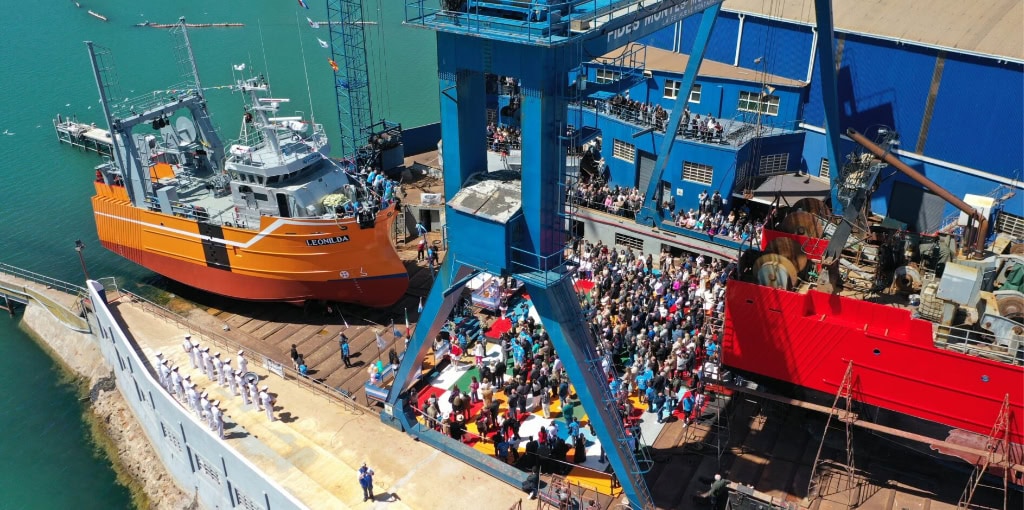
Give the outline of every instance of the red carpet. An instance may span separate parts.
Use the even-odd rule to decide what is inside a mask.
[[[433,396],[440,397],[446,390],[433,386],[428,386],[419,393],[417,400],[417,410],[422,409],[423,405],[429,397]]]
[[[589,293],[593,289],[595,285],[593,281],[587,280],[577,280],[575,283],[575,288],[577,292],[582,292]]]
[[[496,339],[500,337],[502,333],[510,330],[512,326],[511,320],[507,318],[502,318],[495,321],[490,328],[485,334],[488,338]]]

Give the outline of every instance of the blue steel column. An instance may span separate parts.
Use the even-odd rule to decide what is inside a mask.
[[[437,35],[438,67],[440,90],[440,106],[442,133],[442,160],[444,168],[445,201],[451,200],[471,174],[486,170],[486,98],[484,74],[478,71],[470,71],[470,66],[478,57],[478,52],[464,43],[458,44],[459,37],[440,32]]]
[[[564,240],[559,234],[565,230],[556,223],[563,219],[559,212],[564,210],[564,197],[560,183],[565,177],[565,149],[558,141],[563,132],[567,110],[567,99],[564,95],[568,70],[562,57],[565,48],[546,49],[531,47],[521,47],[523,61],[534,62],[533,66],[524,66],[522,80],[521,132],[522,136],[522,208],[529,237],[516,243],[517,246],[542,258],[554,255],[549,261],[521,261],[538,269],[546,269],[559,263]],[[524,270],[521,266],[512,270]]]
[[[694,84],[707,47],[721,4],[716,4],[703,11],[701,22],[691,50],[680,88],[668,122],[655,165],[654,171],[645,194],[644,206],[640,223],[656,226],[660,223],[661,209],[660,204],[655,201],[655,197],[665,171],[682,117],[683,112],[687,105],[691,89]]]
[[[565,361],[564,367],[601,444],[605,450],[610,464],[620,481],[624,494],[635,508],[645,509],[651,507],[653,503],[634,453],[628,443],[623,426],[623,422],[603,374],[603,369],[587,324],[582,313],[572,280],[564,278],[555,283],[542,286],[529,280],[525,280],[525,286],[559,357]]]
[[[840,152],[840,136],[838,96],[836,61],[834,51],[834,32],[831,0],[815,0],[816,21],[818,33],[816,53],[818,62],[823,105],[825,116],[826,144],[827,155],[830,166],[834,170],[830,172],[831,188],[831,206],[834,214],[842,214],[843,206],[838,197],[840,170],[842,163],[838,156]]]

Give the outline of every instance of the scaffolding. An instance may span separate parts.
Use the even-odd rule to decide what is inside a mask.
[[[1007,510],[1008,500],[1008,487],[1011,470],[1009,464],[1009,447],[1008,439],[1010,415],[1009,394],[1006,394],[998,415],[985,444],[986,455],[978,459],[958,504],[959,509],[987,509],[991,508],[972,503],[979,488],[983,488],[1002,493],[1002,509]],[[1002,486],[988,485],[982,484],[983,480],[990,469],[1002,472]]]
[[[855,469],[852,428],[857,416],[851,410],[853,399],[853,361],[850,360],[842,381],[838,389],[830,412],[822,436],[812,468],[807,493],[807,499],[811,501],[824,496],[821,492],[821,481],[825,473],[820,469],[824,463],[822,453],[828,437],[833,418],[837,418],[844,423],[846,460],[845,467],[848,508],[853,508],[856,504],[854,497],[854,490],[856,486],[857,476]],[[838,411],[840,400],[844,400],[843,411]]]

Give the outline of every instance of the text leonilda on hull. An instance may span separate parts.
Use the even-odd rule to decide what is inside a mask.
[[[318,246],[335,244],[347,242],[349,241],[349,236],[345,235],[327,238],[311,239],[306,240],[306,244],[309,246]]]

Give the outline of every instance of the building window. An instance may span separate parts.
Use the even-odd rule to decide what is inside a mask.
[[[779,105],[779,97],[752,92],[740,92],[739,100],[737,108],[740,111],[757,113],[758,112],[773,116],[778,115]]]
[[[610,83],[619,80],[621,76],[619,72],[614,71],[606,69],[596,69],[596,83],[601,84]]]
[[[830,166],[828,158],[822,158],[819,167],[819,177],[824,178],[830,178]]]
[[[688,181],[707,185],[711,185],[713,180],[713,166],[684,161],[683,166],[682,179]]]
[[[643,252],[643,240],[639,238],[619,233],[615,233],[614,238],[614,244],[631,248]]]
[[[674,80],[666,80],[664,90],[664,98],[671,99],[677,99],[681,87],[682,82]],[[701,84],[694,84],[690,92],[690,95],[688,101],[691,103],[700,103],[701,93]]]
[[[759,175],[765,176],[786,173],[788,168],[788,153],[783,153],[781,154],[764,155],[760,157],[759,168]]]
[[[622,141],[614,138],[613,145],[613,157],[626,161],[631,163],[635,161],[635,147],[631,144]]]
[[[215,466],[208,461],[204,459],[197,453],[194,455],[196,464],[196,470],[214,484],[219,486],[221,484],[220,473],[216,470]]]
[[[673,99],[677,98],[679,90],[681,86],[681,82],[679,81],[667,79],[665,82],[664,91],[664,98]]]
[[[258,503],[255,499],[240,490],[237,486],[233,486],[235,498],[236,506],[248,510],[262,510],[265,508]]]

